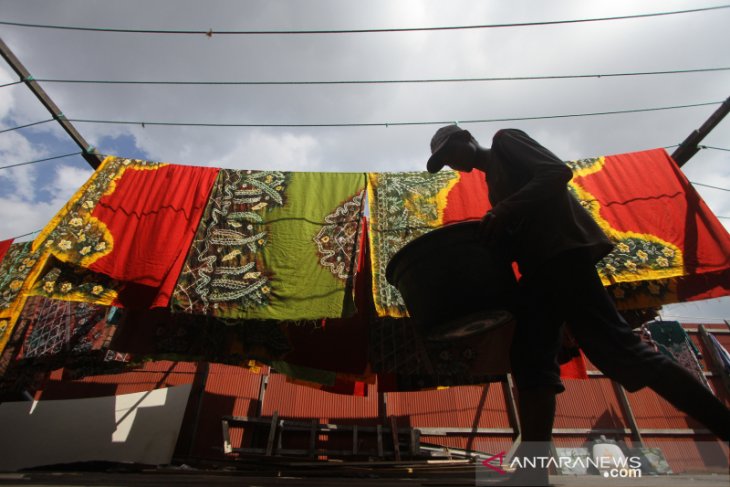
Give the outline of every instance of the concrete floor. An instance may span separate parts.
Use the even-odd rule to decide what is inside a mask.
[[[376,474],[363,472],[364,478],[349,476],[252,476],[237,472],[215,473],[195,471],[180,472],[175,473],[159,472],[108,473],[104,472],[52,472],[0,473],[0,485],[5,486],[118,486],[182,486],[235,485],[241,487],[328,487],[338,486],[359,487],[464,487],[477,485],[475,478],[463,472],[454,472],[443,475],[431,475],[419,478],[383,477]],[[609,479],[598,476],[551,476],[551,485],[558,486],[682,487],[687,486],[710,487],[730,487],[730,476],[726,474],[702,474],[698,475],[683,474],[679,475],[649,476],[637,479]]]

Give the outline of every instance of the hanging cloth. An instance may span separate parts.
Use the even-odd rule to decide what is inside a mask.
[[[113,279],[158,289],[162,297],[154,304],[165,306],[183,263],[218,172],[218,168],[183,166],[111,157],[107,157],[90,179],[52,220],[35,241],[35,247],[45,246],[58,259],[107,275]]]
[[[365,178],[363,173],[324,173],[221,170],[174,293],[172,307],[174,311],[235,319],[258,319],[291,320],[341,317],[352,313],[352,290],[363,208]]]

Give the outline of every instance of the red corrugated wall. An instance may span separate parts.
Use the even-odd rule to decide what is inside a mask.
[[[222,451],[221,415],[270,417],[276,410],[281,418],[345,424],[374,425],[380,423],[382,414],[376,385],[369,385],[367,397],[356,397],[334,394],[286,382],[285,376],[271,372],[265,367],[257,374],[240,367],[211,364],[203,387],[196,389],[194,384],[176,452],[176,456],[215,459],[226,458]],[[501,383],[487,386],[465,386],[439,390],[386,394],[384,401],[388,417],[395,417],[400,428],[509,428],[510,424]],[[38,397],[42,399],[89,397],[136,392],[193,382],[202,372],[201,366],[184,362],[155,362],[146,364],[141,370],[114,375],[94,376],[74,381],[60,381],[60,371],[53,372]],[[595,375],[586,380],[566,380],[566,391],[558,396],[555,430],[574,429],[612,429],[629,427],[612,382],[605,377]],[[644,434],[644,444],[661,448],[675,472],[694,471],[715,467],[717,458],[727,458],[727,450],[712,438]],[[647,389],[627,395],[640,428],[668,429],[701,427]],[[461,433],[444,436],[423,436],[424,443],[496,453],[511,447],[512,435],[504,433],[477,435]],[[555,447],[582,447],[588,438],[583,434],[555,434]],[[232,444],[250,446],[252,441],[251,429],[233,428],[231,432]],[[351,441],[349,437],[333,438],[327,444],[334,448],[350,448]],[[719,379],[711,378],[711,383],[724,401],[730,405],[730,399],[722,389]],[[726,348],[730,347],[730,334],[717,334],[718,339]],[[263,380],[268,375],[268,382],[260,405],[259,400]],[[631,436],[609,435],[622,440],[632,447]],[[706,358],[708,352],[699,342],[697,334],[691,333]],[[695,440],[709,441],[700,452]],[[284,447],[292,447],[285,438]],[[727,326],[714,327],[727,331]],[[589,370],[596,369],[589,362]]]

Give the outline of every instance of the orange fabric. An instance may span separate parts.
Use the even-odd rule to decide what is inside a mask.
[[[111,193],[105,194],[95,207],[92,216],[105,224],[113,239],[113,250],[88,266],[90,270],[108,275],[117,280],[132,282],[156,288],[164,285],[164,292],[168,299],[180,269],[193,238],[207,201],[213,183],[218,173],[218,168],[166,165],[153,170],[127,169],[117,182]]]

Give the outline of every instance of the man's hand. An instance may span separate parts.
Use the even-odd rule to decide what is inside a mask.
[[[503,223],[497,215],[490,210],[482,219],[478,228],[477,237],[479,241],[485,244],[491,243],[494,239],[499,238],[500,234],[503,229]]]

